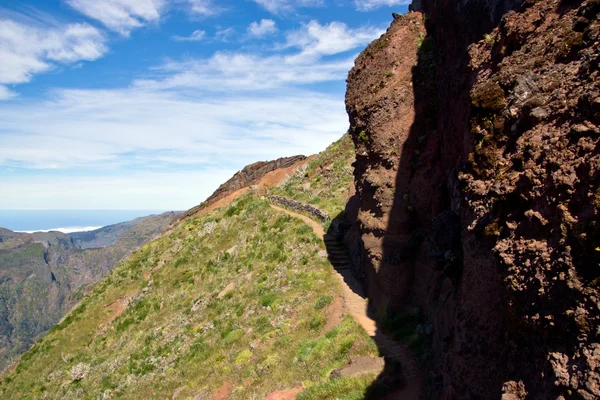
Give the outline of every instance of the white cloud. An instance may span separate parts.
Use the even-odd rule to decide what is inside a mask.
[[[370,11],[382,7],[388,7],[400,5],[406,5],[410,4],[413,0],[353,0],[357,10],[362,11]]]
[[[214,5],[212,0],[186,0],[189,6],[190,10],[193,14],[203,15],[207,16],[217,14],[222,10],[220,8]]]
[[[102,57],[108,50],[105,44],[105,37],[99,30],[87,24],[72,24],[61,26],[49,26],[31,25],[9,19],[1,19],[0,26],[0,99],[7,99],[15,94],[4,85],[29,82],[35,74],[50,70],[58,64],[72,64],[83,60],[91,61]]]
[[[0,167],[6,171],[17,168],[40,169],[39,173],[29,174],[27,180],[15,174],[0,174],[0,208],[110,208],[185,209],[199,203],[237,170],[252,162],[299,154],[311,154],[323,149],[348,129],[343,103],[339,98],[306,91],[290,91],[217,98],[190,97],[182,94],[151,92],[133,88],[116,90],[64,90],[56,93],[53,102],[32,104],[8,104],[0,109]]]
[[[354,56],[338,60],[302,64],[288,62],[288,56],[279,55],[264,57],[253,54],[220,52],[208,59],[179,62],[171,62],[156,70],[153,79],[141,79],[134,82],[136,86],[153,90],[176,89],[190,89],[195,88],[215,92],[236,90],[244,92],[310,84],[344,79],[353,64]]]
[[[201,30],[194,30],[190,36],[172,36],[173,40],[178,41],[199,41],[203,39],[206,33],[205,31]]]
[[[299,154],[310,154],[320,151],[346,131],[348,122],[341,94],[329,95],[313,90],[311,84],[326,82],[342,82],[356,55],[350,53],[376,37],[380,31],[369,27],[352,29],[338,22],[325,25],[313,21],[287,36],[287,41],[267,55],[238,52],[218,52],[209,58],[170,61],[150,71],[127,88],[100,90],[58,90],[52,93],[49,101],[9,103],[0,108],[0,166],[3,170],[42,169],[27,176],[43,176],[26,182],[15,173],[0,175],[2,193],[11,192],[10,196],[0,196],[0,208],[10,208],[24,199],[23,208],[141,208],[187,208],[199,203],[236,170],[252,162]],[[57,51],[52,57],[67,60],[68,56]],[[70,193],[66,203],[64,193]]]
[[[215,34],[215,38],[220,41],[227,42],[231,40],[232,38],[236,33],[236,32],[234,28],[229,27],[227,28],[222,28],[217,30]]]
[[[91,18],[99,21],[108,28],[117,32],[124,36],[128,36],[133,29],[138,28],[148,23],[156,22],[160,20],[161,12],[165,4],[165,0],[66,0],[69,5],[78,11]]]
[[[277,29],[275,21],[268,19],[263,19],[259,22],[252,22],[247,29],[250,36],[259,37],[264,37],[271,34],[277,32]]]
[[[115,168],[128,167],[160,168],[164,166],[211,165],[235,164],[238,168],[253,161],[301,153],[310,153],[319,150],[345,131],[347,124],[343,103],[336,98],[312,92],[298,91],[275,92],[262,95],[250,94],[229,97],[205,99],[170,93],[154,92],[132,88],[116,90],[64,90],[56,93],[55,100],[50,103],[26,104],[10,104],[0,109],[0,166],[51,169],[89,167]]]
[[[354,29],[349,28],[343,23],[335,21],[325,25],[321,25],[317,21],[313,20],[297,31],[288,33],[287,38],[287,46],[299,48],[301,52],[287,60],[291,62],[306,62],[306,60],[318,59],[322,56],[332,55],[342,53],[365,45],[382,34],[385,30],[379,28],[365,27]]]
[[[0,100],[7,100],[16,96],[18,94],[16,93],[5,86],[1,85],[0,86]]]
[[[285,54],[281,52],[270,56],[261,56],[256,54],[235,52],[218,52],[208,59],[197,59],[182,61],[171,61],[154,70],[147,78],[135,80],[134,85],[148,90],[187,89],[195,88],[210,92],[218,92],[235,90],[244,92],[312,84],[345,79],[356,55],[343,53],[362,47],[383,33],[382,29],[368,27],[351,29],[341,22],[333,22],[327,25],[321,25],[316,21],[312,21],[300,29],[287,35],[287,41],[279,50],[295,50],[295,52]]]
[[[258,4],[270,12],[277,15],[282,14],[288,13],[294,11],[298,7],[310,7],[319,6],[323,4],[323,0],[253,0]]]

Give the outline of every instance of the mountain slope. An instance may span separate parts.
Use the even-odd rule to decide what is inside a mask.
[[[231,204],[211,212],[186,218],[161,237],[144,246],[112,270],[63,321],[26,353],[12,373],[5,377],[0,389],[3,398],[46,397],[53,398],[142,397],[205,398],[218,392],[232,399],[261,398],[277,390],[307,388],[302,398],[359,398],[375,376],[371,374],[330,381],[331,372],[348,364],[351,358],[376,356],[378,349],[362,328],[338,308],[341,289],[327,256],[323,241],[302,221],[274,209],[257,192],[250,190]]]
[[[69,235],[58,232],[24,234],[3,230],[4,241],[0,243],[0,368],[4,368],[10,360],[29,348],[37,339],[58,322],[63,315],[81,298],[90,285],[98,281],[119,261],[133,250],[162,232],[171,223],[176,213],[167,213],[148,217],[120,225],[118,229],[100,230],[90,233],[89,238],[99,232],[122,231],[122,227],[130,227],[115,240],[111,239],[112,245],[102,248],[81,249]],[[79,243],[84,243],[80,238]],[[107,240],[106,234],[103,240]]]
[[[282,196],[315,206],[327,212],[332,218],[343,211],[348,197],[352,191],[352,163],[355,157],[354,146],[349,135],[345,134],[341,139],[333,143],[324,151],[309,159],[307,163],[269,191],[272,194]]]
[[[99,248],[109,246],[116,242],[121,235],[146,219],[146,217],[140,217],[133,220],[119,223],[107,226],[91,231],[70,233],[69,236],[77,247],[82,249],[93,248]]]

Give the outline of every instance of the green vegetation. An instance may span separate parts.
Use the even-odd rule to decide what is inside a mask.
[[[471,94],[472,105],[488,112],[491,113],[500,111],[506,107],[506,102],[504,90],[502,88],[498,83],[491,81],[487,81],[474,88]]]
[[[424,33],[422,32],[420,32],[417,41],[417,48],[419,51],[425,42],[426,38],[426,37]]]
[[[120,398],[124,399],[169,398],[178,390],[179,398],[190,398],[199,393],[213,394],[225,381],[233,384],[231,399],[264,398],[269,392],[292,387],[299,381],[306,389],[302,399],[358,399],[373,380],[374,376],[330,381],[329,374],[347,363],[351,355],[377,355],[376,345],[350,317],[345,317],[337,327],[325,332],[328,305],[341,290],[327,259],[317,255],[325,245],[302,221],[279,213],[251,192],[229,206],[201,217],[189,218],[162,237],[141,248],[112,270],[61,323],[24,355],[17,367],[0,385],[0,398],[7,399],[59,398],[64,399]],[[316,203],[331,212],[342,209],[345,196],[339,188],[347,188],[351,175],[348,171],[352,144],[346,136],[315,159],[304,172],[316,183],[310,193],[302,192],[300,196],[314,196],[321,190],[324,198]],[[285,191],[287,185],[300,185],[306,180],[304,175],[294,177],[278,190]],[[331,166],[330,174],[317,172],[320,165]]]
[[[4,229],[0,231],[0,277],[0,359],[0,370],[4,369],[10,361],[24,352],[41,336],[51,328],[114,266],[131,251],[137,248],[169,225],[175,215],[174,213],[164,213],[102,228],[96,231],[76,233],[69,235],[58,232],[37,233],[31,234],[17,233]],[[75,311],[54,329],[60,330],[69,325],[75,316]],[[100,248],[90,247],[107,246]]]
[[[360,400],[364,399],[368,389],[372,384],[375,377],[376,376],[368,374],[358,378],[346,378],[344,377],[319,384],[308,389],[296,397],[297,400]]]
[[[381,323],[380,328],[394,339],[406,344],[422,362],[428,362],[433,359],[433,355],[431,347],[431,338],[433,331],[433,325],[425,325],[425,320],[417,309],[410,313],[400,313],[388,310]]]
[[[355,153],[353,144],[349,134],[345,134],[342,138],[331,145],[324,151],[315,156],[308,164],[306,168],[301,168],[283,184],[271,190],[271,193],[313,205],[329,213],[332,218],[344,210],[347,196],[353,177],[351,164]]]

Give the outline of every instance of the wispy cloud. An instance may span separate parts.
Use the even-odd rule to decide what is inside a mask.
[[[387,7],[400,5],[404,5],[411,4],[412,0],[354,0],[354,3],[357,10],[362,11],[370,11],[374,10],[378,8],[387,6]]]
[[[105,0],[101,1],[95,0],[66,0],[69,5],[83,14],[102,23],[108,28],[119,33],[124,36],[128,36],[133,29],[138,28],[150,22],[156,22],[160,19],[161,11],[165,5],[165,0]]]
[[[382,29],[370,27],[351,29],[344,24],[336,21],[323,26],[316,21],[311,21],[299,30],[288,33],[286,43],[280,46],[277,54],[266,56],[254,53],[234,52],[218,52],[208,59],[194,59],[182,61],[170,61],[157,68],[147,78],[135,80],[134,85],[148,90],[199,89],[210,92],[219,92],[235,90],[245,92],[306,85],[344,79],[348,70],[352,67],[355,54],[344,54],[350,51],[360,48],[383,33]]]
[[[224,9],[215,5],[212,0],[99,0],[65,0],[70,6],[85,15],[100,22],[109,29],[114,31],[124,36],[129,36],[133,30],[152,23],[158,23],[168,11],[169,9],[176,8],[183,9],[192,15],[209,16],[218,14]]]
[[[132,88],[116,90],[63,90],[55,93],[51,102],[27,104],[10,104],[0,109],[0,171],[39,169],[42,177],[24,179],[17,174],[0,174],[0,185],[4,193],[0,198],[0,208],[80,207],[101,208],[188,208],[200,202],[235,171],[252,162],[297,154],[311,154],[322,149],[347,130],[347,120],[342,102],[337,98],[308,91],[291,91],[204,98],[182,94],[155,92]],[[81,178],[67,176],[80,174],[85,171]]]
[[[252,22],[249,26],[247,30],[249,36],[258,37],[260,38],[276,33],[278,29],[274,20],[268,19],[263,19],[259,22]]]
[[[83,61],[91,61],[102,57],[108,50],[105,37],[99,30],[87,24],[47,25],[27,19],[20,21],[8,19],[0,19],[0,73],[0,99],[8,99],[16,94],[5,85],[11,85],[29,82],[35,74],[48,71],[59,65],[68,65]]]
[[[293,12],[296,8],[301,7],[311,7],[320,6],[323,4],[323,0],[253,0],[258,4],[270,12],[277,15]]]
[[[232,40],[232,39],[236,34],[237,33],[235,29],[231,27],[226,27],[228,28],[218,28],[215,34],[215,39],[219,41],[226,42],[228,42]]]
[[[318,21],[313,20],[306,24],[299,30],[287,34],[287,46],[299,48],[301,52],[294,56],[287,59],[291,62],[304,62],[317,59],[323,56],[338,54],[363,46],[382,34],[384,30],[379,28],[371,27],[365,27],[353,29],[348,28],[346,24],[335,21],[325,25],[321,25]]]
[[[101,166],[105,168],[179,166],[216,164],[242,166],[240,162],[247,163],[260,159],[280,157],[283,149],[288,155],[315,152],[345,131],[347,123],[342,103],[330,96],[305,91],[288,91],[284,93],[247,94],[230,97],[204,99],[183,94],[155,92],[132,88],[116,90],[63,90],[56,93],[53,102],[32,104],[9,104],[0,110],[0,164],[7,167],[22,167],[46,169]]]
[[[173,40],[178,41],[201,41],[205,36],[206,32],[203,30],[194,30],[191,35],[187,36],[172,36]]]
[[[224,10],[220,7],[215,5],[212,0],[183,0],[183,3],[187,3],[190,11],[194,14],[205,16],[215,15]]]
[[[5,86],[0,85],[0,100],[7,100],[16,96],[18,94],[17,93],[9,89]]]
[[[227,52],[220,52],[208,59],[192,60],[177,62],[172,61],[155,70],[153,78],[136,80],[133,85],[152,90],[181,89],[202,89],[208,92],[238,91],[247,92],[285,87],[298,86],[343,79],[353,64],[354,57],[350,57],[316,64],[312,63],[292,63],[287,60],[294,56],[277,55],[265,57],[254,54]]]
[[[236,170],[251,162],[298,154],[311,154],[321,150],[347,130],[347,118],[340,95],[322,93],[312,84],[343,81],[359,49],[380,34],[381,30],[373,27],[351,28],[340,22],[325,24],[312,21],[284,35],[284,42],[266,51],[251,52],[247,50],[218,52],[208,57],[169,61],[150,70],[126,88],[86,90],[54,90],[46,100],[11,102],[0,108],[0,171],[13,170],[17,173],[0,174],[0,187],[16,195],[0,196],[0,208],[10,208],[24,198],[29,199],[25,207],[40,208],[40,204],[58,204],[65,199],[64,192],[74,193],[62,207],[75,207],[79,204],[99,208],[111,208],[110,201],[124,208],[186,208],[198,203]],[[41,59],[43,70],[53,63],[66,63],[95,53],[78,46],[74,52],[52,51],[51,61],[48,55]],[[35,176],[44,176],[36,181],[19,179],[18,171],[27,171]],[[69,176],[86,170],[85,179]]]

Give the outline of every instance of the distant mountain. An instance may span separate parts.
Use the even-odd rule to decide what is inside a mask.
[[[21,233],[0,228],[0,369],[4,368],[12,359],[28,349],[36,340],[59,321],[62,317],[97,281],[103,277],[122,259],[151,239],[156,237],[165,230],[179,213],[169,212],[162,214],[145,217],[105,227],[94,231],[66,234],[56,231],[49,232]]]
[[[115,243],[119,236],[147,219],[146,217],[141,217],[130,221],[109,225],[93,231],[78,232],[70,233],[69,235],[72,239],[74,244],[83,249],[106,247]]]

